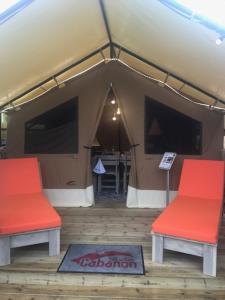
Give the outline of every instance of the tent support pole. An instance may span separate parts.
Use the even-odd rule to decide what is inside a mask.
[[[153,67],[162,72],[168,74],[168,71],[153,63],[122,46],[116,43],[112,42],[111,38],[111,34],[110,36],[110,42],[106,44],[100,48],[92,52],[78,61],[68,66],[59,72],[55,74],[36,85],[15,97],[6,103],[1,106],[0,105],[0,110],[1,110],[8,105],[13,103],[15,101],[29,93],[38,88],[42,88],[42,84],[43,85],[51,80],[53,76],[56,77],[60,75],[74,67],[80,64],[90,58],[99,53],[101,54],[102,50],[106,49],[106,48],[110,47],[110,56],[111,58],[116,57],[115,50],[115,48],[119,49],[119,53],[122,51],[152,67]],[[187,85],[191,87],[205,95],[215,100],[215,104],[219,102],[225,105],[225,101],[220,99],[196,86],[189,82],[170,72],[170,76],[182,82],[183,84],[180,90],[185,86],[183,85]],[[102,0],[98,0],[101,2],[102,4]],[[212,105],[213,106],[216,104]]]
[[[108,19],[106,13],[105,6],[103,0],[99,0],[99,2],[103,18],[105,27],[109,41],[110,53],[110,58],[114,58],[116,56],[114,47],[114,43],[113,43],[110,29]]]
[[[113,43],[114,47],[115,47],[126,53],[131,56],[141,61],[150,66],[155,68],[163,73],[169,74],[167,73],[169,72],[165,69],[149,61],[141,56],[140,56],[126,48],[116,43]],[[170,72],[169,75],[174,78],[182,82],[183,82],[183,84],[187,85],[194,89],[211,98],[225,105],[225,101],[217,98],[217,97],[209,93],[189,82],[174,74]]]

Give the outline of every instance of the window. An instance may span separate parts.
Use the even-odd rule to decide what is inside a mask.
[[[194,21],[203,25],[210,29],[215,31],[219,33],[224,37],[225,31],[224,6],[224,1],[218,0],[203,0],[205,1],[199,0],[160,0],[161,4],[162,3],[177,13],[190,20]]]
[[[181,113],[150,98],[146,97],[145,104],[145,153],[150,154],[162,154],[167,151],[172,152],[179,154],[184,154],[188,155],[201,154],[202,134],[202,124],[198,121],[191,118]]]
[[[0,24],[2,24],[3,23],[23,9],[33,1],[34,0],[1,0],[0,3]]]
[[[61,154],[78,153],[78,98],[76,97],[52,109],[25,123],[25,153],[30,154],[38,153],[43,154]]]

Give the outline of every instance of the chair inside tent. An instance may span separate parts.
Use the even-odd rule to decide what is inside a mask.
[[[110,200],[117,201],[125,201],[127,193],[130,169],[131,169],[131,153],[130,149],[131,147],[123,119],[121,113],[121,109],[119,100],[114,93],[112,88],[111,88],[103,104],[101,111],[101,116],[97,128],[94,140],[92,144],[91,161],[93,172],[93,183],[94,187],[95,201],[106,201]]]

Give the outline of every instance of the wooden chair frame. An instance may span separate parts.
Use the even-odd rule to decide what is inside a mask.
[[[119,175],[119,155],[115,154],[117,155],[102,155],[98,157],[102,160],[102,162],[105,167],[106,171],[107,172],[101,175],[98,175],[98,193],[100,193],[101,192],[103,187],[106,188],[115,188],[116,195],[117,194],[119,194],[119,184],[120,180]],[[102,184],[103,178],[104,177],[105,178],[110,175],[115,177],[115,184],[111,184],[105,185]]]
[[[23,233],[7,235],[4,235],[0,236],[0,266],[2,266],[7,265],[11,263],[11,248],[15,248],[25,246],[36,244],[45,243],[49,243],[49,256],[59,255],[60,253],[60,228],[55,228],[51,229],[52,228],[44,230]]]
[[[197,241],[187,240],[171,236],[159,234],[152,232],[152,262],[163,263],[163,250],[165,249],[184,253],[198,256],[203,257],[203,273],[212,276],[216,277],[217,254],[217,244],[210,244],[198,242]]]

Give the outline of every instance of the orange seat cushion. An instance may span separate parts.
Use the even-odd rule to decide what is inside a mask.
[[[217,242],[223,202],[224,178],[224,161],[202,160],[184,160],[180,182],[178,193],[178,195],[173,201],[155,221],[152,225],[153,232],[164,235],[168,235],[180,238],[203,242],[215,244]]]
[[[41,180],[37,158],[21,158],[17,159],[12,159],[0,160],[0,235],[13,234],[48,229],[62,226],[61,225],[61,219],[42,192]]]
[[[154,233],[157,233],[176,237],[191,240],[209,243],[216,244],[218,239],[218,235],[221,215],[222,201],[216,201],[212,199],[208,199],[192,197],[181,196],[177,196],[173,201],[152,224],[152,229]]]
[[[186,159],[183,163],[182,171],[180,181],[178,194],[185,196],[205,198],[212,199],[222,199],[224,190],[224,161],[204,160],[191,160]]]
[[[12,195],[10,196],[0,197],[0,234],[2,235],[20,233],[45,229],[57,227],[61,227],[61,220],[59,216],[55,210],[48,201],[45,196],[41,193],[34,194]]]
[[[36,158],[20,158],[18,159],[10,159],[0,160],[0,196],[7,195],[29,194],[36,193],[40,193],[42,189],[38,162]]]

